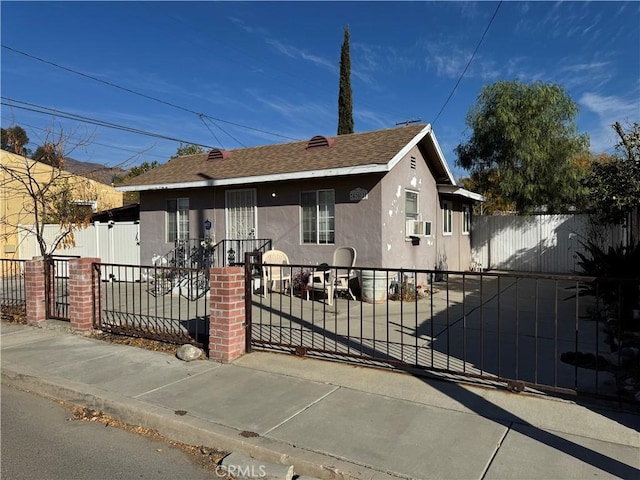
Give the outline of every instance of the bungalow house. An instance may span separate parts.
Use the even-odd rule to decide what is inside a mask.
[[[333,137],[317,136],[303,141],[230,150],[215,149],[209,152],[176,158],[118,187],[120,191],[138,191],[140,195],[140,227],[141,259],[143,263],[172,250],[175,241],[208,237],[214,242],[226,239],[251,238],[272,239],[272,247],[286,252],[293,264],[330,263],[336,246],[353,246],[357,250],[357,266],[430,269],[440,265],[452,270],[468,270],[471,262],[470,234],[470,218],[473,202],[481,201],[483,197],[457,186],[430,125],[422,124]]]

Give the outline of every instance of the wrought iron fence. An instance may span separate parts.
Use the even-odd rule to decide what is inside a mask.
[[[25,260],[4,259],[0,259],[0,318],[4,321],[26,323],[26,288],[24,280],[24,274]]]
[[[516,391],[527,388],[573,394],[577,392],[615,398],[624,395],[625,381],[640,377],[640,340],[632,331],[639,326],[638,288],[640,280],[618,279],[605,280],[581,276],[489,273],[359,268],[353,269],[346,285],[337,283],[338,270],[331,266],[322,268],[305,265],[262,265],[267,268],[278,268],[283,276],[290,278],[290,289],[261,284],[256,278],[256,265],[247,265],[248,293],[252,297],[249,329],[252,347],[284,350],[327,358],[342,359],[475,380],[504,383]]]
[[[243,265],[245,252],[264,252],[271,249],[272,239],[257,239],[253,238],[243,239],[226,239],[216,243],[207,237],[202,239],[176,240],[173,250],[161,258],[161,266],[166,266],[186,268],[205,268],[226,266]]]
[[[246,253],[258,252],[263,253],[272,248],[272,239],[259,239],[249,238],[247,239],[226,239],[219,242],[215,245],[215,262],[214,266],[239,266],[244,265],[244,259]]]
[[[190,343],[207,350],[209,331],[209,270],[177,267],[138,266],[115,264],[96,263],[93,268],[98,291],[94,298],[96,315],[94,322],[94,328],[111,333],[151,339],[177,344]]]
[[[78,256],[68,256],[56,255],[46,257],[45,262],[46,307],[47,317],[60,320],[69,321],[69,308],[68,293],[69,271],[69,260]]]

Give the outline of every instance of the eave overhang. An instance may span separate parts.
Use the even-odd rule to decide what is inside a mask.
[[[292,172],[280,174],[244,177],[225,179],[209,179],[200,181],[162,184],[140,185],[124,186],[116,187],[116,191],[127,192],[193,188],[230,186],[250,184],[265,183],[305,179],[310,179],[376,173],[387,173],[390,169],[389,164],[372,164],[358,166],[319,170],[313,170],[298,172]]]
[[[452,195],[464,197],[476,201],[483,202],[487,200],[485,196],[465,189],[454,185],[438,185],[437,188],[439,193],[447,194]]]

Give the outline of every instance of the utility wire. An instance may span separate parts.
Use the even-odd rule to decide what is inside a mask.
[[[493,15],[483,33],[473,53],[459,78],[440,110],[431,124],[434,125],[454,94],[456,90],[467,71],[482,43],[498,12],[503,0],[500,0],[495,10]]]
[[[200,115],[199,117],[202,122],[207,129],[216,140],[220,146],[221,147],[224,149],[224,145],[222,143],[218,138],[216,135],[206,123],[204,120],[204,117]]]
[[[243,147],[246,148],[246,145],[232,135],[221,127],[221,126],[217,124],[212,120],[211,119],[206,117],[201,118],[206,127],[205,119],[206,120],[207,120],[211,123],[217,128],[219,129],[228,136],[230,137],[238,143]],[[208,125],[207,128],[209,128]]]
[[[2,96],[0,97],[3,101],[0,104],[6,106],[48,115],[53,115],[73,120],[123,131],[177,142],[191,144],[210,149],[214,148],[212,146],[176,138],[156,133],[116,124],[96,119],[55,109]],[[5,102],[14,102],[20,105]]]
[[[189,113],[215,121],[228,124],[249,130],[255,131],[261,133],[291,140],[301,140],[299,139],[252,127],[238,123],[218,118],[186,108],[181,106],[119,85],[78,71],[41,58],[36,56],[16,49],[3,44],[1,44],[2,47],[13,52],[52,66],[69,72],[92,80],[127,92]]]
[[[119,147],[112,145],[92,141],[90,145],[96,145],[117,150],[123,151],[131,153],[140,153],[140,151],[136,150]],[[21,121],[19,126],[29,127],[30,129],[37,130],[44,132],[48,132],[48,130],[43,128],[32,125]],[[166,160],[166,156],[162,155],[155,154],[149,153],[145,151],[143,155],[156,157],[161,159]],[[13,120],[5,116],[4,120],[13,122]],[[73,144],[72,145],[78,146],[81,144]],[[150,149],[154,147],[149,147]]]

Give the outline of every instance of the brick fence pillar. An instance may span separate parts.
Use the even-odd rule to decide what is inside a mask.
[[[94,279],[92,264],[101,262],[99,258],[74,258],[69,260],[68,273],[69,273],[68,286],[69,315],[70,321],[70,327],[72,331],[86,332],[92,330],[93,326],[94,312],[94,292],[97,292],[99,279],[96,274]]]
[[[245,353],[245,312],[244,289],[244,269],[237,267],[210,268],[210,314],[209,337],[209,358],[227,364]]]
[[[37,326],[38,322],[46,320],[46,293],[45,270],[45,261],[42,259],[35,259],[26,262],[24,276],[26,300],[26,315],[28,324]]]

